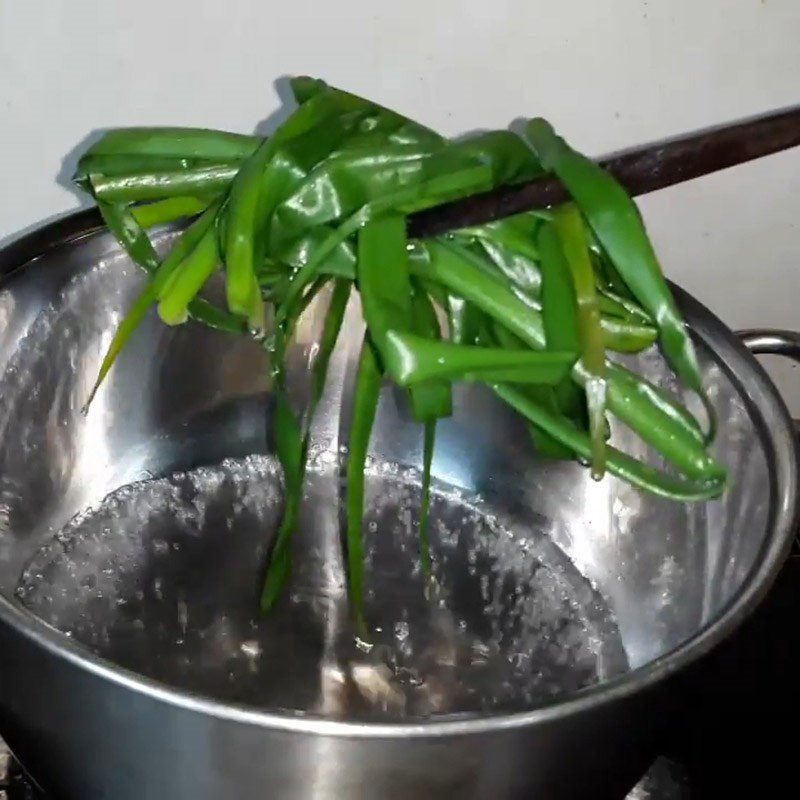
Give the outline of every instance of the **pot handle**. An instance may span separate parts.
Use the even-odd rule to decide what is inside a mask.
[[[800,363],[800,332],[784,330],[768,329],[739,330],[738,335],[749,350],[755,354],[769,354],[786,356]]]
[[[785,356],[800,363],[800,332],[794,331],[771,329],[751,329],[736,332],[744,344],[753,354],[764,354]],[[795,426],[800,436],[800,420],[795,420]]]

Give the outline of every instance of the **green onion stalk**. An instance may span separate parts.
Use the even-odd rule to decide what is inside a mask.
[[[94,197],[111,233],[150,278],[113,335],[89,401],[152,306],[167,326],[193,320],[234,335],[259,335],[270,342],[276,402],[275,441],[286,484],[284,512],[265,576],[261,605],[266,612],[276,603],[291,571],[291,538],[297,524],[308,451],[309,420],[319,400],[351,292],[359,293],[366,328],[357,375],[347,468],[346,537],[350,600],[360,629],[365,630],[363,541],[364,469],[382,384],[388,380],[405,390],[423,442],[423,487],[420,520],[420,557],[427,590],[432,575],[427,524],[436,422],[451,414],[454,382],[483,383],[523,418],[541,457],[581,460],[598,481],[608,472],[648,492],[678,501],[711,499],[723,491],[727,475],[707,450],[715,434],[713,413],[701,424],[675,397],[614,362],[614,353],[636,353],[657,343],[677,378],[710,408],[691,338],[666,281],[635,204],[615,179],[560,138],[545,120],[533,119],[522,135],[496,130],[453,142],[389,109],[309,77],[292,80],[297,107],[270,138],[191,128],[132,128],[110,131],[81,157],[74,180]],[[456,198],[546,175],[555,176],[565,188],[571,201],[545,212],[532,212],[430,239],[408,239],[407,215]],[[330,293],[305,421],[291,408],[285,385],[283,357],[306,306],[323,290]],[[667,468],[658,468],[617,450],[609,440],[609,416],[630,428],[661,456]],[[147,231],[156,225],[185,223],[165,256],[157,254]],[[213,304],[201,295],[207,282],[220,271],[225,278],[225,304]]]

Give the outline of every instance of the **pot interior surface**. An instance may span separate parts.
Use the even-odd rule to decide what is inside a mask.
[[[432,598],[425,597],[417,543],[422,436],[400,391],[385,386],[371,443],[364,536],[367,562],[367,614],[374,637],[368,645],[351,629],[340,541],[340,456],[349,428],[347,415],[361,333],[360,311],[353,301],[314,422],[309,473],[290,586],[271,616],[258,614],[259,581],[281,510],[281,478],[267,434],[271,412],[268,366],[257,342],[190,325],[170,330],[150,314],[118,361],[87,413],[81,413],[113,331],[142,286],[142,277],[107,234],[95,234],[52,250],[4,281],[0,297],[0,594],[117,664],[175,687],[264,709],[281,709],[347,718],[390,718],[530,709],[650,662],[676,648],[718,617],[746,584],[767,544],[775,489],[760,421],[733,373],[699,340],[705,383],[720,420],[714,453],[730,470],[729,490],[718,500],[687,505],[653,497],[611,478],[595,483],[581,465],[539,459],[521,422],[488,392],[476,387],[458,387],[453,416],[438,425],[430,529],[436,583]],[[300,409],[317,345],[320,299],[304,316],[290,357],[290,386]],[[661,387],[680,392],[655,350],[630,362]],[[634,455],[656,459],[636,437],[616,426],[613,442]]]

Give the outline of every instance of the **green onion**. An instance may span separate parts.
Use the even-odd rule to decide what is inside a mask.
[[[365,468],[371,431],[377,409],[381,383],[381,374],[371,343],[366,338],[362,346],[354,398],[353,419],[348,446],[347,483],[346,505],[347,513],[347,558],[350,587],[350,597],[354,607],[357,624],[362,634],[366,634],[364,616],[363,591],[364,571],[363,526]]]
[[[365,462],[383,380],[407,389],[412,414],[422,425],[423,474],[419,532],[421,566],[426,592],[432,584],[428,523],[436,423],[451,413],[454,382],[482,382],[524,419],[542,456],[588,460],[595,478],[607,471],[649,492],[679,501],[710,499],[724,491],[726,473],[708,452],[715,424],[690,336],[658,263],[635,204],[611,176],[567,145],[543,119],[528,122],[525,140],[508,131],[493,131],[451,141],[387,108],[305,76],[291,82],[298,105],[270,139],[191,128],[133,128],[109,132],[81,158],[74,180],[93,195],[113,236],[147,274],[149,281],[116,331],[89,400],[153,304],[168,325],[192,319],[239,335],[263,329],[271,312],[275,413],[274,445],[284,473],[285,510],[271,550],[261,601],[265,612],[276,604],[291,572],[291,540],[299,518],[311,426],[353,286],[359,294],[366,326],[357,375],[346,475],[346,540],[350,596],[359,631],[365,636],[363,533]],[[441,202],[547,173],[561,181],[574,202],[556,209],[528,213],[424,241],[407,240],[407,215]],[[284,361],[297,321],[308,305],[328,286],[331,290],[305,414],[292,410],[287,391]],[[706,433],[678,399],[613,361],[613,352],[637,353],[657,342],[680,381],[706,401],[710,423]],[[608,439],[607,412],[632,430],[670,464],[674,472],[663,471],[618,451]],[[149,227],[194,218],[162,260],[146,234]],[[223,268],[228,312],[198,296],[216,268]]]
[[[606,425],[605,414],[607,387],[606,380],[605,349],[593,269],[582,221],[574,206],[566,205],[555,213],[552,224],[559,239],[572,280],[577,309],[577,320],[582,362],[587,374],[585,386],[591,444],[591,460],[592,476],[598,480],[602,478],[605,470],[605,437]]]

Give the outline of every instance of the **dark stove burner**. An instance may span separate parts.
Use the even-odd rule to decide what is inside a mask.
[[[0,739],[0,800],[44,800],[27,779],[19,766],[5,745],[2,739]]]

